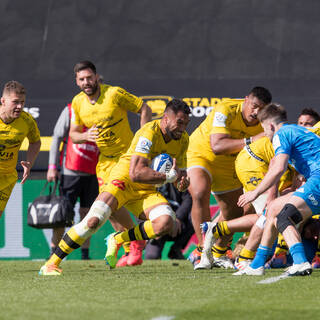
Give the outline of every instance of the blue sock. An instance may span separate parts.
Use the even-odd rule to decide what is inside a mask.
[[[265,265],[266,262],[268,257],[270,256],[272,252],[272,248],[267,247],[265,246],[259,245],[256,255],[254,259],[250,265],[251,268],[256,269],[260,267]]]
[[[289,248],[290,253],[293,259],[293,263],[296,264],[300,264],[306,262],[307,262],[307,260],[305,254],[304,248],[302,243],[297,243],[295,244]]]

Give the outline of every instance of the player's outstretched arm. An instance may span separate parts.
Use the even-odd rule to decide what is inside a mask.
[[[40,150],[41,144],[41,140],[36,141],[38,142],[33,143],[29,143],[29,146],[27,152],[27,159],[26,161],[22,161],[20,162],[23,169],[24,170],[22,179],[21,184],[25,184],[24,183],[30,174],[30,171],[38,154]]]

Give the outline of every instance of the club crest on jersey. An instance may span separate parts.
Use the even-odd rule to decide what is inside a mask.
[[[251,184],[255,186],[257,186],[262,179],[261,178],[251,177],[249,181],[247,181],[247,184]]]
[[[144,137],[139,137],[139,139],[135,149],[136,152],[145,153],[149,153],[150,149],[152,145],[152,142],[148,139]]]

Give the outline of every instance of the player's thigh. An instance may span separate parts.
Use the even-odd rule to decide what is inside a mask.
[[[191,195],[194,202],[199,202],[199,201],[204,205],[209,205],[210,198],[211,184],[211,175],[209,171],[204,167],[199,166],[197,167],[196,166],[188,168],[188,176],[190,180],[190,182],[189,191]]]
[[[308,179],[305,184],[294,192],[291,201],[298,209],[303,215],[307,215],[311,213],[312,215],[316,215],[320,213],[320,175],[316,175]]]
[[[101,190],[102,187],[108,180],[112,170],[116,164],[118,160],[118,158],[111,158],[101,157],[100,155],[99,160],[96,169],[97,178],[99,187],[99,192],[103,192]]]

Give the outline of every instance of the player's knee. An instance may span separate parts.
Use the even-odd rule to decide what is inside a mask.
[[[155,230],[156,235],[162,235],[170,232],[174,226],[174,222],[176,218],[175,213],[169,205],[161,205],[152,209],[149,214],[149,218],[156,227]]]
[[[96,229],[99,225],[100,221],[98,217],[92,217],[88,219],[87,224],[88,228],[91,229]]]
[[[172,218],[168,216],[162,216],[157,219],[156,224],[155,232],[157,236],[163,235],[167,234],[171,232],[174,226],[174,222]]]
[[[285,231],[288,226],[294,226],[296,225],[303,220],[303,218],[299,210],[292,204],[289,203],[284,205],[284,206],[276,218],[276,225],[279,232],[282,233]]]
[[[75,228],[77,232],[80,236],[86,236],[88,231],[91,235],[93,231],[93,233],[99,229],[107,220],[110,216],[112,212],[111,208],[105,203],[103,201],[97,200],[92,204],[92,205],[87,215],[86,216],[80,223],[75,226]]]

